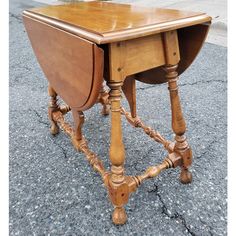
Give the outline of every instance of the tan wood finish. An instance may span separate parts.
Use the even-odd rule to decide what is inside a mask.
[[[44,22],[62,29],[99,44],[121,41],[129,39],[176,29],[198,24],[205,22],[210,21],[210,17],[203,13],[190,12],[171,9],[147,8],[129,5],[94,1],[95,2],[84,2],[36,8],[25,11],[24,14]]]
[[[178,66],[177,70],[179,75],[181,75],[191,64],[199,53],[208,33],[210,24],[208,21],[207,23],[195,25],[194,26],[181,28],[177,30],[179,44],[179,48],[181,57]],[[156,67],[147,71],[135,74],[135,78],[140,81],[145,83],[152,84],[158,84],[166,82],[165,74],[164,70],[160,67]]]
[[[55,90],[70,107],[77,108],[81,110],[87,109],[95,103],[101,87],[103,80],[102,76],[103,72],[103,51],[93,43],[58,29],[25,16],[23,19],[33,48],[38,61],[51,85]]]
[[[121,43],[113,43],[114,47],[122,47],[121,55],[120,64],[116,66],[118,67],[117,70],[123,70],[122,74],[126,77],[143,71],[163,65],[165,62],[164,51],[162,41],[161,34],[156,34],[158,35],[153,35],[131,40],[125,41]]]
[[[74,147],[85,154],[86,158],[91,165],[101,176],[108,191],[109,197],[114,207],[112,219],[115,224],[123,224],[127,221],[127,217],[124,206],[128,202],[130,194],[136,191],[143,181],[158,176],[164,169],[181,167],[180,180],[184,184],[192,182],[192,175],[189,169],[192,163],[192,152],[185,135],[186,125],[182,110],[178,89],[178,76],[188,68],[200,50],[208,31],[211,19],[207,14],[154,8],[142,8],[129,5],[100,2],[85,2],[74,4],[69,4],[32,9],[23,12],[25,26],[35,53],[49,83],[48,91],[50,98],[48,113],[51,124],[50,132],[55,136],[59,131],[59,127],[70,136]],[[169,89],[172,118],[172,128],[176,138],[172,141],[165,139],[159,132],[144,124],[137,114],[136,105],[136,91],[135,80],[154,84],[167,83]],[[151,138],[162,145],[169,152],[162,163],[148,167],[144,173],[136,176],[127,176],[124,169],[125,159],[125,149],[123,141],[121,118],[123,114],[133,127],[140,128]],[[85,119],[83,112],[98,102],[102,104],[102,114],[106,115],[111,114],[111,133],[110,152],[111,170],[107,172],[98,156],[90,150],[82,131]],[[127,99],[130,107],[130,113],[121,106],[122,91]],[[71,110],[75,125],[72,126],[65,121],[64,115]],[[68,105],[59,106],[56,99],[59,95]],[[105,80],[110,90],[109,92],[104,88],[103,80]]]
[[[122,88],[123,93],[125,94],[126,98],[128,101],[130,107],[131,115],[134,119],[137,115],[136,106],[136,82],[134,78],[135,77],[129,76],[131,77],[127,77],[124,82]]]

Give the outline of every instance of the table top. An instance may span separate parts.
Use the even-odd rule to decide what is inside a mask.
[[[152,8],[148,8],[132,5],[107,2],[94,1],[92,2],[82,2],[59,5],[55,5],[31,9],[24,11],[24,15],[38,20],[72,33],[96,43],[101,44],[120,41],[144,36],[166,31],[203,23],[211,21],[211,18],[204,13],[184,11],[170,9]]]

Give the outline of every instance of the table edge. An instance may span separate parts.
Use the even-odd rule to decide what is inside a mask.
[[[41,15],[37,13],[30,12],[29,10],[24,10],[22,15],[42,22],[61,29],[67,32],[71,33],[80,37],[91,41],[99,45],[100,44],[113,43],[146,36],[171,30],[175,30],[181,28],[195,25],[205,23],[211,23],[212,18],[204,13],[199,15],[176,20],[174,21],[170,21],[162,23],[145,26],[131,29],[127,29],[120,31],[111,32],[99,34],[99,33],[88,30],[78,27],[74,26],[74,25],[57,20],[51,18],[46,16]]]

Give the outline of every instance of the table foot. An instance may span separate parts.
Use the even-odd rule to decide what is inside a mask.
[[[112,220],[114,224],[118,225],[122,225],[126,223],[127,219],[127,215],[125,211],[124,207],[115,207],[115,208],[112,214]]]
[[[103,107],[101,113],[104,117],[105,116],[109,115],[110,111],[110,109],[107,105],[103,105]]]
[[[51,121],[50,133],[55,136],[56,135],[59,133],[59,128],[57,124],[55,122]]]
[[[49,85],[48,88],[48,93],[50,97],[50,99],[48,109],[48,114],[50,121],[51,125],[50,129],[50,133],[53,135],[55,135],[59,133],[59,128],[56,121],[53,118],[53,112],[55,112],[59,110],[59,107],[57,103],[57,94],[53,88]]]
[[[188,184],[192,182],[192,174],[187,168],[183,168],[181,169],[180,178],[180,182],[183,184]]]
[[[109,115],[110,111],[110,106],[109,101],[108,97],[109,99],[109,94],[107,90],[106,90],[104,85],[102,85],[102,89],[101,87],[97,101],[99,104],[100,102],[102,106],[102,110],[101,113],[104,117],[105,116]]]

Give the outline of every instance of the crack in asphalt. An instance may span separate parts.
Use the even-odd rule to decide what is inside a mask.
[[[205,81],[198,81],[191,83],[187,83],[179,84],[179,87],[183,87],[189,85],[205,84],[214,83],[212,82],[221,83],[227,83],[227,81],[223,80],[207,80]]]
[[[210,235],[211,236],[213,236],[214,235],[212,231],[213,229],[214,228],[210,226],[204,221],[199,218],[199,221],[209,229],[209,231],[208,231]]]
[[[28,72],[32,72],[32,68],[29,67],[25,65],[21,62],[20,63],[12,65],[11,64],[11,69],[18,69],[19,68],[24,69]],[[24,74],[24,72],[20,73],[18,73],[18,76],[20,76]]]
[[[145,172],[146,168],[144,167],[142,168],[137,166],[140,165],[140,162],[134,162],[136,163],[132,164],[132,166],[135,170],[137,172],[137,176],[138,175]]]
[[[38,111],[34,109],[29,109],[29,110],[34,112],[34,113],[37,117],[38,118],[37,121],[42,124],[47,125],[45,126],[49,127],[49,123],[44,121],[42,116],[41,116],[39,112],[38,114]]]
[[[37,121],[42,124],[48,128],[49,126],[49,124],[47,122],[43,121],[43,120],[42,116],[38,113],[39,112],[33,109],[29,109],[29,110],[34,112],[34,113],[39,119]],[[67,153],[65,149],[60,144],[55,141],[55,139],[51,138],[51,139],[53,142],[55,144],[60,148],[65,159],[68,159]]]
[[[132,164],[132,167],[138,172],[136,173],[141,173],[139,172],[144,173],[146,171],[147,167],[139,167],[137,166],[141,164],[139,163],[143,163],[143,160],[139,160],[139,161]],[[152,155],[150,153],[156,150],[154,148],[156,143],[155,141],[155,144],[149,149],[148,150],[145,156],[149,157],[150,156]],[[165,149],[164,149],[162,150],[161,151],[161,155],[159,156],[164,156]],[[155,153],[154,155],[156,155]]]
[[[63,148],[59,143],[57,143],[54,138],[53,140],[51,137],[51,139],[53,142],[55,144],[60,148],[65,159],[68,159],[67,153],[65,149],[64,150],[64,146]]]
[[[20,15],[9,12],[9,18],[13,18],[17,20],[18,22],[22,24],[23,23],[22,18]]]
[[[207,147],[205,147],[203,152],[196,156],[195,159],[200,159],[212,150],[212,146],[217,143],[220,142],[221,138],[222,137],[217,137],[217,139],[212,140],[209,144],[209,141]]]
[[[149,86],[136,88],[136,90],[144,90],[152,88],[158,86],[156,85],[151,85]]]
[[[191,83],[185,83],[181,84],[180,82],[178,85],[179,87],[183,87],[188,85],[195,86],[193,85],[204,84],[208,84],[216,82],[217,83],[227,83],[227,81],[223,80],[207,80],[205,81],[198,81]],[[149,85],[151,86],[141,87],[140,87],[135,90],[144,90],[152,88],[158,86],[156,85]]]
[[[154,182],[154,187],[153,189],[148,191],[150,193],[156,193],[157,197],[158,195],[159,200],[161,203],[162,204],[161,209],[162,209],[161,213],[168,217],[170,219],[179,219],[184,228],[185,228],[190,235],[195,236],[197,235],[190,229],[190,228],[187,224],[186,220],[183,215],[182,215],[176,211],[175,212],[174,214],[170,214],[168,209],[164,201],[159,192],[158,187]]]
[[[200,159],[208,153],[209,153],[210,150],[212,145],[218,142],[217,140],[212,140],[207,146],[202,153],[195,157],[195,159]]]

